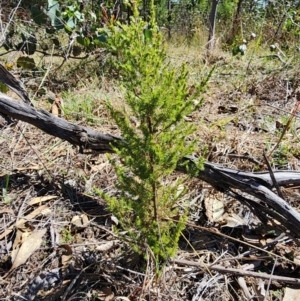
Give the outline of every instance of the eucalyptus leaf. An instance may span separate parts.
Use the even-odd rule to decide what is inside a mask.
[[[74,15],[79,21],[83,22],[84,21],[84,17],[83,14],[78,11],[76,11],[75,10]]]
[[[106,33],[102,33],[98,35],[97,38],[101,43],[107,43],[108,38]]]
[[[51,20],[51,25],[54,27],[58,30],[64,28],[64,25],[62,21],[58,16],[60,15],[60,9],[58,1],[54,0],[48,0],[48,7],[47,14]]]
[[[64,27],[66,32],[70,34],[76,26],[76,20],[72,18],[70,18],[67,22]]]

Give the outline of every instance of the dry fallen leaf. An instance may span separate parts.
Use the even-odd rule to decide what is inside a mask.
[[[61,266],[63,271],[64,271],[68,268],[69,264],[72,259],[73,255],[73,252],[71,246],[67,244],[62,244],[64,245],[60,245],[59,248],[64,250],[62,255],[61,258]]]
[[[93,290],[92,293],[93,295],[97,296],[98,300],[105,301],[109,301],[113,299],[114,299],[114,294],[110,287],[103,287],[99,290]]]
[[[114,245],[114,241],[107,241],[109,242],[99,245],[97,245],[96,248],[97,251],[107,251],[113,247]]]
[[[88,226],[89,222],[88,218],[85,214],[81,214],[80,216],[78,215],[73,217],[71,222],[75,227],[80,228],[86,228]]]
[[[297,253],[299,252],[295,252],[294,257],[294,261],[293,259],[294,263],[295,263],[299,265],[300,265],[300,254]]]
[[[23,243],[18,251],[12,264],[11,268],[6,275],[8,275],[10,272],[26,262],[31,255],[40,247],[43,241],[42,237],[44,236],[47,230],[48,229],[43,229],[35,232],[30,235]]]
[[[56,198],[58,197],[56,196],[40,196],[42,197],[38,197],[31,199],[28,203],[28,205],[32,205],[43,202]]]
[[[205,199],[205,202],[206,214],[209,220],[209,221],[214,222],[219,221],[222,216],[224,213],[224,207],[223,202],[215,198],[214,198],[209,197]]]
[[[23,227],[25,228],[22,229],[18,228],[16,232],[16,233],[13,245],[13,249],[18,249],[21,244],[31,235],[32,231],[28,228]]]
[[[55,95],[54,98],[54,100],[52,104],[52,108],[51,111],[53,115],[58,116],[63,116],[63,112],[62,110],[63,106],[63,102],[61,98],[57,95]]]
[[[236,214],[234,213],[230,213],[228,214],[224,214],[222,218],[222,219],[227,223],[221,226],[223,227],[227,227],[234,228],[245,225],[246,224],[245,221]]]
[[[18,220],[15,225],[13,225],[7,228],[5,232],[3,232],[0,236],[0,240],[12,232],[15,227],[20,228],[21,228],[24,223],[29,220],[31,220],[35,218],[40,214],[44,214],[45,215],[49,214],[49,212],[51,212],[49,207],[46,205],[42,205],[34,210],[26,216]]]
[[[300,301],[300,289],[285,288],[285,292],[284,297],[282,301]]]
[[[11,209],[9,208],[5,209],[7,208],[0,210],[0,214],[7,213],[13,215],[14,215],[14,211]]]

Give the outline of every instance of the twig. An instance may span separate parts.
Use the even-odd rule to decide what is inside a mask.
[[[17,51],[14,49],[10,50],[9,50],[5,52],[0,54],[0,58],[2,56],[4,56],[9,53],[12,52]]]
[[[254,163],[260,166],[264,165],[263,164],[263,163],[259,161],[250,155],[248,154],[243,155],[235,154],[227,154],[228,157],[235,158],[244,159],[249,160],[249,161]]]
[[[281,259],[292,264],[296,264],[293,261],[287,258],[282,257],[272,252],[254,245],[228,235],[218,232],[215,231],[215,230],[207,228],[202,226],[196,225],[192,223],[186,223],[187,226],[190,227],[202,230],[211,234],[223,237],[231,241],[234,241],[252,248],[267,254]],[[169,219],[171,220],[176,222],[176,220]],[[219,260],[222,261],[222,260],[223,259]]]
[[[114,265],[115,268],[120,270],[125,271],[129,273],[130,273],[140,276],[145,277],[145,274],[143,273],[138,272],[130,269],[124,268],[120,266],[116,265]]]
[[[247,300],[251,300],[252,296],[249,290],[244,277],[240,276],[238,278],[237,276],[237,281],[240,286],[244,292],[245,296],[246,296]],[[246,271],[249,270],[259,267],[261,261],[256,260],[249,264],[245,264],[241,266],[242,269]]]
[[[87,54],[83,56],[73,56],[69,55],[67,58],[61,54],[54,53],[52,54],[48,52],[39,50],[36,50],[36,52],[40,53],[46,56],[47,56],[63,57],[65,59],[63,60],[70,59],[77,59],[77,60],[81,59],[85,59],[89,57],[90,55],[91,54]]]
[[[270,55],[260,56],[260,58],[265,58],[265,57],[269,58],[273,58],[273,57],[278,59],[279,60],[284,64],[287,64],[287,62],[282,59],[280,55],[281,54],[272,54]]]
[[[82,274],[83,273],[91,266],[88,266],[83,269],[81,270],[80,271],[71,282],[65,291],[62,297],[61,296],[61,300],[66,300],[67,297],[71,290],[75,284],[76,282]]]
[[[274,275],[273,275],[277,261],[277,258],[275,258],[275,261],[273,265],[270,277],[268,283],[266,291],[266,295],[265,296],[264,301],[267,301],[267,297],[270,287],[272,279],[274,279]]]
[[[177,259],[173,259],[169,261],[174,264],[183,265],[187,265],[196,267],[207,270],[208,269],[224,274],[231,274],[235,276],[246,276],[264,279],[268,280],[275,281],[292,284],[296,285],[300,285],[300,279],[296,278],[273,275],[270,275],[266,273],[247,271],[243,269],[226,268],[222,266],[219,265],[209,266],[205,264],[199,262],[195,262],[186,260]]]
[[[240,276],[238,278],[237,276],[237,281],[239,285],[243,291],[245,296],[248,299],[246,300],[250,300],[252,296],[248,288],[244,277]]]
[[[271,178],[273,182],[273,184],[276,189],[279,196],[283,199],[284,199],[284,197],[276,180],[270,164],[268,159],[264,151],[263,152],[263,156],[266,162],[270,175]]]

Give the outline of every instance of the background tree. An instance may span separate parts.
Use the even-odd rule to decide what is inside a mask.
[[[237,4],[237,6],[235,16],[233,20],[231,33],[227,41],[228,44],[232,44],[233,41],[236,36],[240,34],[242,25],[242,5],[244,0],[239,0]]]
[[[212,0],[212,6],[209,19],[209,29],[208,42],[207,47],[209,51],[213,49],[215,41],[215,28],[217,12],[217,8],[219,3],[219,0]]]

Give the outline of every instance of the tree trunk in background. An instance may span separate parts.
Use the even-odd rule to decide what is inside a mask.
[[[239,0],[237,6],[237,8],[235,16],[233,21],[231,33],[227,41],[227,44],[232,44],[234,40],[235,37],[240,33],[241,29],[242,11],[242,6],[243,0]]]
[[[168,39],[171,39],[171,29],[172,13],[172,4],[171,0],[167,0],[167,25]]]
[[[212,0],[212,6],[210,14],[209,23],[209,32],[208,43],[207,47],[208,51],[212,50],[214,46],[215,38],[215,26],[216,18],[217,8],[219,1],[220,0]]]
[[[142,15],[144,21],[146,22],[148,21],[147,18],[148,20],[147,8],[148,8],[147,6],[148,2],[147,0],[143,0],[143,4]]]

